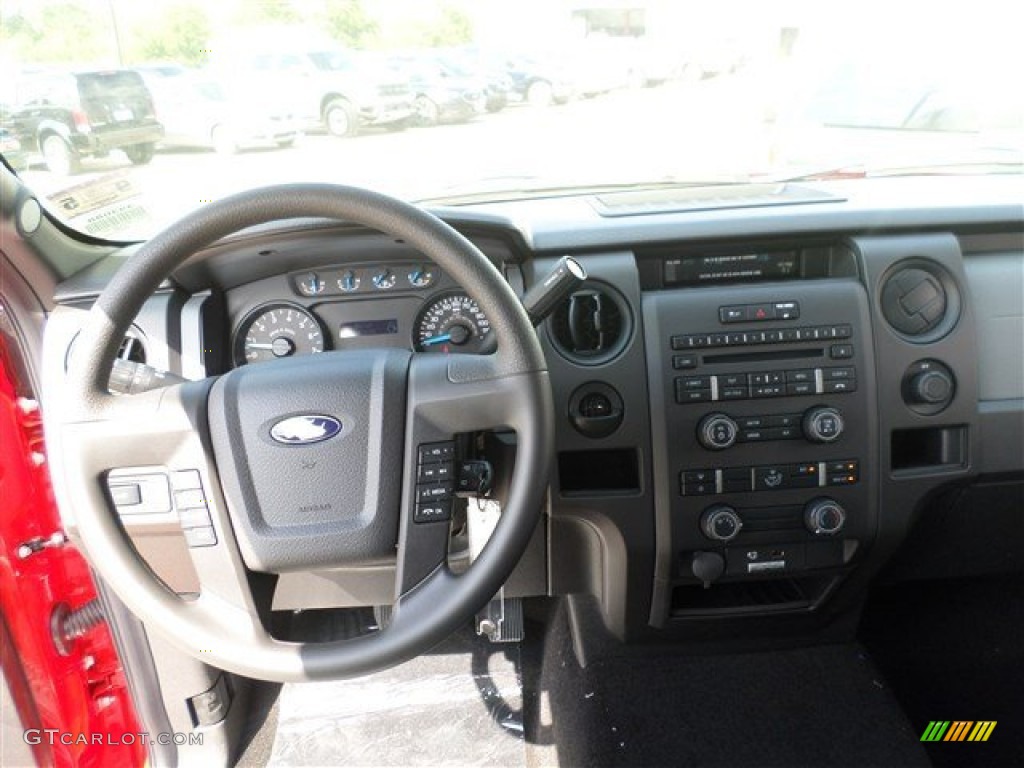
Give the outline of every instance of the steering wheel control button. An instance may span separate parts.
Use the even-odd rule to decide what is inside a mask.
[[[817,536],[832,536],[840,532],[844,526],[846,519],[846,512],[839,503],[829,498],[820,498],[809,502],[804,511],[804,521],[808,531]]]
[[[129,484],[125,485],[111,485],[109,489],[112,501],[116,507],[133,506],[141,504],[142,500],[141,491],[138,484]]]
[[[698,440],[707,450],[724,450],[732,446],[736,441],[739,434],[737,423],[731,418],[725,414],[719,413],[712,413],[704,417],[698,425],[697,434]]]
[[[436,462],[451,461],[454,457],[454,442],[441,442],[421,445],[419,448],[419,463],[424,464],[432,462]]]
[[[451,499],[446,500],[417,504],[414,513],[414,523],[423,523],[442,522],[450,520],[451,516]]]
[[[739,533],[743,526],[742,521],[734,508],[724,505],[715,505],[705,510],[700,519],[700,527],[703,534],[708,538],[714,541],[727,542],[733,540]]]
[[[154,471],[135,474],[138,470],[125,470],[112,470],[107,477],[107,488],[111,499],[119,514],[124,515],[162,514],[172,512],[172,502],[169,479],[166,473]],[[129,500],[133,503],[122,503]]]
[[[417,485],[417,502],[430,502],[440,500],[450,499],[453,491],[453,485],[449,483],[442,484],[422,485]]]
[[[208,509],[205,506],[178,510],[179,524],[184,529],[204,527],[212,527],[212,522],[211,517]]]
[[[186,528],[184,530],[185,539],[188,546],[194,548],[215,546],[218,542],[213,528],[209,526],[204,527]]]
[[[417,483],[431,483],[448,481],[452,479],[454,466],[452,461],[425,464],[421,464],[418,468]]]
[[[202,489],[200,474],[198,470],[191,469],[187,470],[172,471],[170,475],[172,488],[176,491],[191,489]]]
[[[418,450],[417,485],[415,491],[414,523],[444,522],[451,519],[452,500],[454,489],[455,461],[455,447],[453,441],[447,441],[419,445]]]
[[[840,412],[836,408],[820,406],[808,410],[805,414],[802,423],[802,428],[805,438],[811,442],[818,443],[832,443],[839,439],[844,430],[844,421]],[[835,383],[845,383],[843,382],[831,382]]]
[[[175,505],[178,510],[198,508],[206,508],[206,502],[205,495],[200,487],[199,489],[191,489],[175,491]]]

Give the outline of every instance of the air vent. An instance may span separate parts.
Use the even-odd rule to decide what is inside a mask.
[[[562,355],[573,362],[586,365],[595,365],[607,362],[621,353],[627,343],[631,328],[631,316],[625,299],[616,291],[608,287],[587,282],[582,289],[575,292],[554,312],[549,323],[549,334],[553,344]]]
[[[913,259],[902,263],[883,281],[880,298],[882,313],[889,325],[902,336],[917,342],[933,341],[949,332],[956,321],[959,309],[959,295],[954,282],[946,271],[933,262],[922,259]]]

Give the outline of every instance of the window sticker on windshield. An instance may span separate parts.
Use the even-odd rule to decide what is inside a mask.
[[[75,220],[75,226],[89,234],[100,236],[109,236],[116,233],[120,236],[131,230],[147,231],[152,225],[149,213],[139,201],[142,192],[128,173],[116,173],[103,176],[50,195],[48,199],[65,220]]]

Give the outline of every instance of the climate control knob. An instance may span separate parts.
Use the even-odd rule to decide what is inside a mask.
[[[697,437],[702,446],[710,450],[723,450],[732,446],[736,441],[738,434],[738,424],[726,414],[720,413],[711,413],[704,417],[698,425]]]
[[[835,408],[824,406],[819,406],[810,409],[803,415],[802,426],[803,434],[807,440],[816,443],[831,443],[836,441],[842,434],[845,426],[842,414]]]
[[[700,527],[703,534],[708,538],[715,541],[726,542],[730,541],[738,535],[743,525],[742,521],[735,509],[726,505],[714,505],[704,511],[700,520]]]
[[[804,511],[804,520],[806,528],[813,534],[819,536],[832,536],[841,531],[845,524],[846,518],[846,512],[840,504],[831,498],[821,497],[808,503]]]

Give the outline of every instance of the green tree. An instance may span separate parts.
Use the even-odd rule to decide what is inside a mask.
[[[18,60],[28,63],[55,63],[108,64],[117,60],[114,39],[109,17],[101,14],[94,14],[74,3],[48,3],[28,14],[0,15],[0,41]]]
[[[473,26],[471,17],[461,9],[445,5],[439,11],[430,21],[417,21],[404,28],[397,36],[397,42],[401,45],[410,45],[418,47],[442,47],[458,45],[473,42]]]
[[[302,21],[302,17],[291,0],[241,0],[237,14],[237,22],[244,26],[258,26],[273,23],[298,23]]]
[[[353,48],[369,48],[376,40],[380,30],[376,21],[367,13],[360,0],[325,0],[325,7],[323,16],[324,28],[333,39]]]
[[[211,29],[209,19],[203,7],[193,3],[186,3],[168,8],[160,16],[134,31],[133,39],[137,41],[130,53],[130,58],[137,61],[152,60],[172,60],[191,66],[199,66],[206,62]]]

